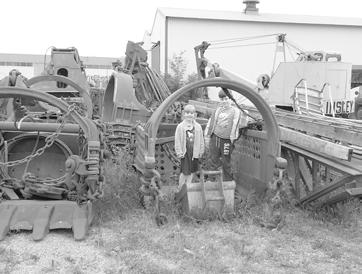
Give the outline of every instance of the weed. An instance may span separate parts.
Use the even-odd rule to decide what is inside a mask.
[[[40,260],[40,257],[36,255],[32,254],[30,255],[30,259],[36,263],[37,262]]]
[[[106,183],[104,189],[105,194],[103,198],[95,203],[95,208],[96,210],[94,223],[99,225],[105,222],[117,219],[122,219],[126,213],[136,208],[140,208],[139,195],[138,196],[140,184],[136,174],[127,168],[125,163],[122,160],[123,165],[116,165],[111,161],[106,162]]]
[[[0,252],[1,256],[0,257],[0,261],[1,265],[5,265],[4,269],[1,271],[4,271],[4,273],[10,273],[10,272],[16,265],[20,263],[20,261],[13,250],[4,248],[0,248]]]
[[[71,271],[72,274],[83,274],[85,273],[79,265],[77,265],[73,267]]]
[[[327,239],[316,239],[311,245],[312,249],[315,250],[320,250],[324,252],[326,254],[333,259],[339,259],[341,258],[343,254],[340,249],[341,245],[337,243],[331,241]]]
[[[51,266],[47,266],[42,269],[42,272],[45,273],[52,273],[57,272],[58,268],[58,262],[52,259],[50,265]]]
[[[326,206],[321,208],[313,209],[309,209],[309,216],[316,220],[320,221],[323,223],[331,223],[334,225],[341,225],[345,227],[359,227],[359,221],[362,216],[361,203],[361,199],[352,199],[347,201],[338,203],[332,206]]]
[[[64,260],[72,264],[75,264],[76,260],[73,258],[69,256],[65,256],[67,257],[64,257]]]
[[[95,241],[97,248],[104,247],[106,246],[106,241],[101,237],[99,237],[99,238],[95,240]]]

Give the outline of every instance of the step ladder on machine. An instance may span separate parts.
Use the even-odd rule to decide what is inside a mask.
[[[201,168],[200,173],[201,194],[203,207],[202,210],[204,212],[210,208],[210,202],[219,202],[219,204],[216,208],[217,211],[220,218],[224,211],[225,203],[225,195],[223,185],[223,174],[222,170],[216,171],[207,171],[202,169]],[[216,195],[214,191],[213,193],[215,194],[206,193],[206,186],[207,182],[205,182],[205,175],[214,176],[218,177],[216,181],[217,185],[217,193]]]

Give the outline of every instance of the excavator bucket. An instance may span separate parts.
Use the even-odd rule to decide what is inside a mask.
[[[56,201],[52,200],[12,200],[8,201],[4,201],[0,203],[0,216],[3,216],[0,220],[0,240],[3,240],[10,231],[17,230],[33,230],[32,236],[34,241],[42,240],[50,230],[57,229],[73,229],[74,240],[81,240],[85,239],[89,225],[90,225],[93,217],[92,206],[91,202],[79,206],[76,202],[63,200]]]
[[[200,182],[188,184],[184,184],[181,189],[176,195],[176,202],[180,202],[183,213],[199,216],[198,215],[212,211],[216,211],[220,217],[225,212],[234,212],[234,201],[235,181],[223,181],[222,171],[207,171],[201,170],[200,175]],[[215,181],[205,180],[205,175],[217,177]]]

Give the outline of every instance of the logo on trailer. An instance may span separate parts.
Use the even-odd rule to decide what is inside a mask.
[[[332,114],[333,111],[333,109],[335,114],[352,113],[354,110],[354,100],[340,100],[332,102],[326,101],[325,104],[325,114]]]

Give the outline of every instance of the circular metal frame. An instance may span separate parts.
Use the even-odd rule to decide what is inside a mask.
[[[272,171],[276,163],[276,159],[280,154],[280,130],[272,111],[267,103],[254,89],[254,87],[247,84],[221,78],[214,78],[210,79],[207,79],[192,83],[176,91],[168,97],[166,99],[153,113],[146,125],[145,128],[148,138],[147,143],[147,152],[145,162],[147,169],[153,169],[155,166],[155,147],[157,139],[157,134],[162,118],[170,107],[174,103],[183,95],[192,90],[205,87],[218,87],[230,89],[244,96],[252,102],[260,113],[264,121],[267,136],[266,147],[267,166],[263,168]]]
[[[59,109],[65,113],[69,110],[69,104],[54,96],[50,94],[36,90],[27,88],[13,87],[0,87],[0,98],[5,98],[28,97],[45,102]],[[99,137],[97,128],[93,121],[86,117],[82,117],[78,112],[74,111],[69,114],[75,122],[75,123],[79,125],[90,142],[91,141],[99,141]]]
[[[87,117],[90,118],[92,117],[93,109],[92,101],[90,96],[88,92],[76,83],[67,77],[62,76],[58,75],[46,75],[42,76],[37,76],[32,78],[28,80],[27,81],[26,83],[29,88],[35,84],[42,82],[61,82],[68,85],[72,87],[77,91],[78,91],[80,95],[83,99],[87,110]]]
[[[279,146],[280,134],[279,128],[276,120],[269,106],[263,98],[259,94],[254,91],[253,87],[247,85],[239,82],[217,78],[213,78],[199,81],[188,85],[176,91],[168,97],[166,99],[153,113],[146,125],[147,130],[150,143],[155,142],[158,129],[162,119],[168,108],[174,103],[183,95],[192,90],[204,87],[218,87],[230,89],[244,96],[253,103],[260,113],[264,121],[267,134],[269,140],[273,140],[275,146]],[[154,146],[149,146],[149,156],[154,153]]]

